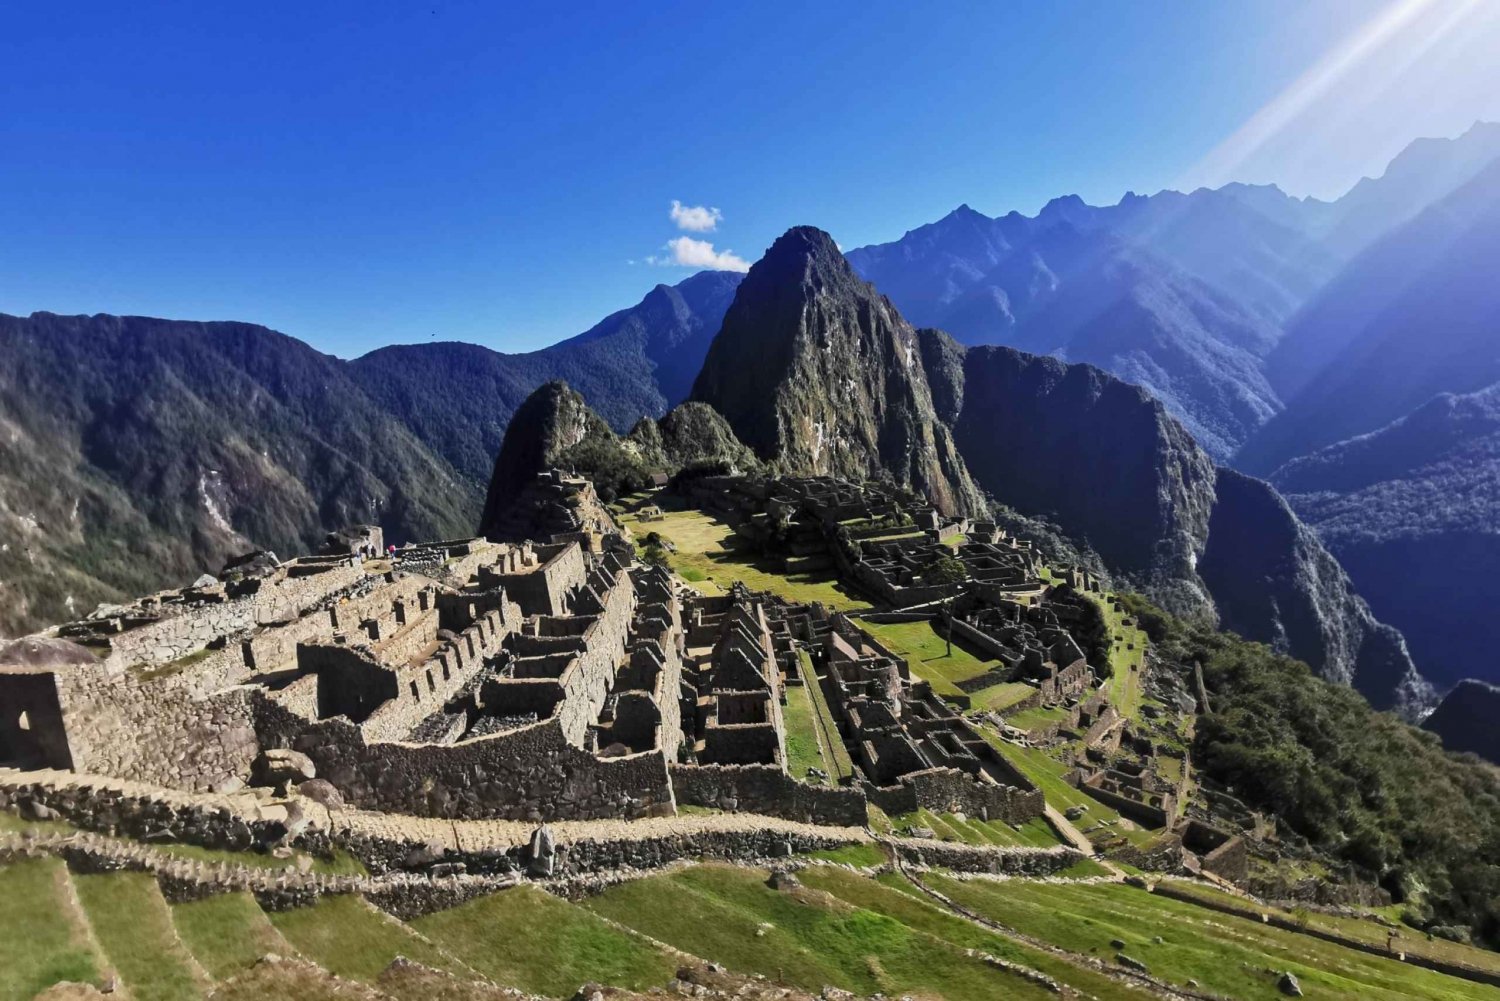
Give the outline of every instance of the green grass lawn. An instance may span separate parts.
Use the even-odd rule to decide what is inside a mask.
[[[810,768],[819,768],[831,775],[836,774],[832,764],[826,758],[819,739],[813,703],[805,686],[788,685],[785,689],[786,704],[783,710],[785,737],[786,762],[788,774],[799,781],[818,782],[807,774]]]
[[[1191,904],[1168,900],[1122,884],[1046,884],[1021,880],[1000,882],[960,881],[934,874],[926,880],[941,892],[1004,925],[1072,951],[1112,961],[1118,951],[1146,964],[1153,975],[1183,987],[1190,978],[1209,991],[1234,997],[1277,997],[1276,980],[1280,970],[1294,972],[1308,997],[1393,1001],[1410,998],[1457,999],[1494,998],[1496,989],[1442,975],[1238,917],[1223,915]],[[1125,942],[1123,951],[1110,946],[1112,939]]]
[[[1302,911],[1295,914],[1284,909],[1266,905],[1191,880],[1170,880],[1166,882],[1180,892],[1185,892],[1205,900],[1228,905],[1251,914],[1269,913],[1292,920],[1304,920],[1309,927],[1343,935],[1353,940],[1383,948],[1387,945],[1392,928],[1377,921],[1311,911]],[[1397,928],[1396,949],[1413,956],[1422,956],[1500,974],[1500,953],[1434,937],[1405,926]]]
[[[347,894],[323,897],[313,906],[269,913],[269,917],[278,932],[303,956],[340,976],[371,982],[399,955],[438,969],[462,972],[445,954],[408,928],[383,913],[357,895]]]
[[[65,895],[67,874],[62,861],[48,858],[23,860],[0,866],[0,955],[0,1001],[27,1001],[46,987],[59,981],[96,982],[101,971],[97,958],[70,914],[71,906]]]
[[[878,844],[867,842],[845,845],[835,849],[819,850],[807,853],[809,857],[847,864],[863,868],[876,868],[889,861],[882,847]]]
[[[724,594],[734,582],[743,581],[751,590],[768,591],[796,603],[819,602],[833,609],[845,611],[865,610],[870,603],[843,585],[829,572],[786,574],[770,561],[743,550],[730,525],[704,512],[696,510],[666,511],[662,519],[642,523],[633,513],[623,516],[622,521],[640,541],[649,532],[656,532],[675,546],[678,551],[668,554],[668,561],[673,571],[709,594]]]
[[[274,927],[248,891],[215,895],[201,900],[171,905],[172,918],[179,936],[195,958],[215,980],[224,980],[248,968],[265,954],[289,955],[290,947]]]
[[[1063,721],[1068,715],[1067,707],[1059,706],[1037,706],[1012,714],[1004,715],[1007,724],[1023,731],[1030,731]]]
[[[1111,640],[1111,675],[1105,682],[1104,687],[1108,700],[1123,715],[1133,719],[1138,715],[1144,699],[1141,677],[1148,640],[1144,632],[1134,625],[1126,626],[1122,621],[1129,616],[1113,609],[1109,595],[1089,595],[1105,618]]]
[[[525,886],[502,891],[417,919],[412,925],[493,981],[553,997],[571,997],[581,984],[591,981],[641,990],[671,982],[677,963],[648,943],[613,927],[588,910],[549,895],[537,889]]]
[[[956,915],[937,904],[898,873],[889,873],[872,880],[843,871],[820,868],[804,871],[801,876],[805,885],[830,893],[851,904],[890,917],[916,930],[942,939],[959,948],[979,950],[1049,975],[1079,992],[1106,1001],[1151,997],[1149,993],[1119,983],[1089,968],[989,930]]]
[[[203,997],[206,988],[183,945],[177,940],[169,908],[161,895],[154,877],[145,873],[127,872],[74,876],[74,883],[95,937],[132,997],[168,1001]]]
[[[824,767],[835,782],[853,776],[852,760],[843,742],[834,716],[820,685],[811,657],[804,648],[799,651],[798,669],[813,712],[813,722],[818,728],[818,734],[821,738],[821,750],[826,763]]]
[[[1028,981],[986,966],[950,943],[883,915],[808,889],[780,893],[764,886],[765,872],[727,866],[706,865],[614,886],[584,905],[683,950],[740,972],[755,973],[815,992],[830,984],[860,994],[936,996],[952,1001],[987,1001],[994,998],[1045,998],[1053,996]]]
[[[1143,829],[1121,818],[1117,811],[1093,799],[1066,781],[1065,776],[1069,767],[1043,749],[1021,746],[1002,739],[986,727],[978,727],[978,732],[1029,780],[1041,790],[1048,804],[1062,812],[1073,806],[1081,806],[1086,810],[1085,816],[1074,822],[1075,826],[1092,840],[1113,831],[1137,846],[1149,842],[1159,833]]]
[[[1000,664],[998,660],[982,658],[960,643],[954,643],[950,654],[946,639],[938,634],[928,620],[903,623],[874,623],[862,620],[858,624],[895,654],[906,659],[913,675],[931,683],[938,695],[957,696],[964,695],[957,683],[980,676]],[[1011,683],[999,683],[967,696],[975,708],[992,708],[989,699],[994,698],[1011,705],[1033,691],[1027,686],[1021,686],[1027,690],[1019,695]]]
[[[897,831],[913,826],[930,828],[940,840],[977,845],[1053,847],[1061,843],[1053,829],[1040,817],[1028,821],[1018,829],[999,821],[984,821],[976,817],[966,817],[962,820],[950,813],[936,814],[924,808],[892,818],[892,823]]]

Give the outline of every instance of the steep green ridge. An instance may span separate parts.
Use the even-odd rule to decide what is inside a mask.
[[[759,456],[783,472],[863,479],[887,478],[926,497],[941,510],[977,514],[986,510],[945,425],[937,418],[915,331],[883,296],[855,275],[828,234],[811,227],[796,227],[781,236],[743,279],[695,384],[692,398],[712,405]]]
[[[1106,565],[1181,615],[1218,618],[1225,627],[1274,645],[1314,665],[1324,676],[1356,686],[1380,707],[1418,705],[1427,694],[1398,633],[1377,621],[1335,560],[1269,485],[1218,467],[1156,399],[1098,369],[1000,347],[961,348],[940,332],[922,331],[922,350],[953,408],[954,437],[977,482],[1001,502],[1024,515],[1044,517],[1100,556]]]
[[[1137,597],[1123,599],[1152,640],[1158,661],[1187,675],[1201,663],[1213,712],[1199,716],[1193,747],[1194,768],[1255,808],[1269,811],[1317,847],[1378,880],[1423,921],[1472,926],[1479,939],[1500,944],[1500,774],[1479,760],[1444,752],[1435,736],[1374,710],[1358,693],[1315,676],[1304,664],[1252,643],[1166,615]]]
[[[188,581],[251,548],[266,547],[288,554],[313,550],[330,528],[357,522],[378,522],[394,540],[449,536],[470,526],[479,492],[362,392],[337,361],[281,334],[249,324],[176,322],[134,317],[65,317],[39,313],[27,318],[0,316],[0,486],[0,633],[89,612],[96,603]]]
[[[659,417],[686,398],[741,276],[731,272],[703,272],[673,286],[658,285],[637,305],[610,315],[583,334],[539,351],[522,354],[503,354],[473,344],[437,343],[384,347],[348,363],[349,374],[371,397],[408,426],[417,437],[473,483],[486,481],[512,414],[537,387],[551,380],[564,380],[587,397],[598,412],[623,434],[641,416]]]

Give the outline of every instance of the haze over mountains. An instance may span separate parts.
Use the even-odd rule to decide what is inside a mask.
[[[1458,140],[1422,140],[1336,203],[1294,198],[1266,185],[1135,196],[1107,208],[1059,197],[1036,216],[987,217],[966,207],[895,242],[839,254],[826,234],[802,227],[786,234],[748,276],[709,271],[654,291],[581,335],[541,351],[512,356],[456,342],[390,347],[346,363],[260,326],[109,317],[0,317],[0,345],[17,363],[1,375],[0,512],[5,633],[85,612],[96,602],[198,574],[248,546],[306,550],[339,523],[376,520],[396,539],[469,533],[479,521],[486,484],[512,414],[540,384],[563,378],[618,435],[692,397],[714,406],[762,460],[790,471],[889,476],[954,511],[979,510],[989,497],[1062,530],[1069,540],[1179,610],[1215,611],[1226,625],[1290,649],[1387,705],[1416,691],[1410,660],[1386,620],[1408,633],[1420,667],[1444,687],[1469,673],[1494,679],[1490,637],[1471,620],[1489,592],[1476,585],[1461,602],[1447,585],[1457,564],[1488,580],[1499,486],[1492,459],[1496,300],[1484,273],[1500,241],[1500,127],[1479,125]],[[1275,480],[1293,508],[1262,483],[1222,468],[1232,463]]]

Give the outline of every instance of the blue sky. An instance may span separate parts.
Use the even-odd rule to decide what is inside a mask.
[[[1294,194],[1336,195],[1419,135],[1456,135],[1476,119],[1500,119],[1500,5],[1484,0],[1013,3],[555,4],[547,12],[497,4],[426,0],[422,3],[12,3],[0,8],[0,310],[125,313],[262,322],[346,358],[386,343],[454,339],[525,351],[582,331],[610,311],[636,302],[654,283],[686,277],[667,241],[687,236],[752,261],[788,225],[818,224],[847,247],[891,239],[964,203],[991,214],[1034,210],[1065,192],[1108,203],[1124,194],[1234,180],[1277,181]],[[672,203],[720,209],[711,229],[684,230],[669,216]]]

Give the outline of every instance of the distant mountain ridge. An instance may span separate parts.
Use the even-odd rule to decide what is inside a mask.
[[[541,384],[564,378],[592,395],[618,431],[644,415],[661,416],[687,393],[686,369],[696,372],[741,276],[707,271],[674,286],[658,286],[635,307],[617,312],[577,338],[538,352],[508,356],[477,345],[442,343],[385,347],[351,362],[324,355],[295,339],[257,325],[108,316],[0,315],[0,548],[0,636],[87,613],[97,604],[187,581],[254,546],[296,552],[314,550],[328,530],[363,521],[380,523],[392,541],[462,535],[473,532],[504,433],[516,408]]]
[[[889,477],[938,501],[974,486],[1024,515],[1045,517],[1096,551],[1110,567],[1182,613],[1218,617],[1226,626],[1304,658],[1329,677],[1357,686],[1377,707],[1416,706],[1428,697],[1398,632],[1376,621],[1337,563],[1268,484],[1216,466],[1191,435],[1147,392],[1096,369],[1002,347],[966,348],[938,330],[913,330],[886,299],[854,275],[830,236],[801,226],[780,237],[742,281],[693,394],[722,413],[739,437],[775,468],[790,473]],[[882,406],[872,406],[872,386],[886,392]]]
[[[1500,153],[1500,126],[1480,122],[1459,139],[1414,141],[1379,178],[1366,178],[1336,202],[1290,197],[1274,186],[1236,184],[1184,193],[1128,194],[1114,206],[1090,206],[1074,195],[1053,199],[1033,218],[1015,212],[993,219],[965,206],[890,243],[852,250],[848,260],[918,325],[944,328],[964,344],[1002,344],[1094,364],[1154,392],[1218,461],[1226,462],[1286,401],[1284,366],[1271,359],[1287,326],[1355,253],[1469,182]]]

